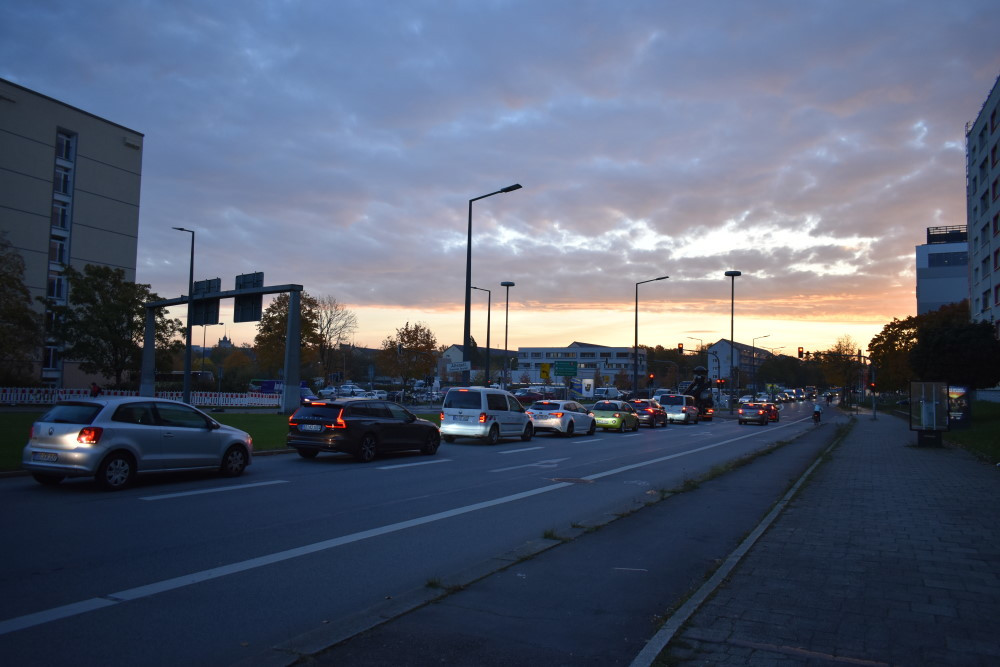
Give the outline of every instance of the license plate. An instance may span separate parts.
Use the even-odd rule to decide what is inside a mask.
[[[299,430],[303,432],[318,432],[322,430],[322,425],[316,424],[303,424],[299,426]]]
[[[34,452],[32,455],[32,461],[51,462],[58,462],[58,455],[54,453],[50,453]]]
[[[458,415],[453,417],[454,422],[455,421],[459,421],[466,422],[470,419],[469,418],[468,416],[464,416]]]
[[[599,424],[613,423],[613,421],[615,420],[598,418],[596,421]]]

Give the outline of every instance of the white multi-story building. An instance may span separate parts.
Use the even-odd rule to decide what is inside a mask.
[[[80,271],[89,263],[123,269],[127,280],[135,280],[136,267],[143,135],[137,132],[0,78],[0,229],[25,261],[24,281],[33,298],[46,297],[64,303],[68,296],[64,271],[69,265]],[[35,361],[39,380],[51,386],[85,386],[87,379],[70,359],[64,362],[57,346],[40,339]]]
[[[916,281],[917,315],[934,311],[945,305],[961,302],[969,297],[969,266],[967,225],[927,228],[926,244],[916,246]]]
[[[966,127],[967,152],[967,220],[969,243],[970,310],[973,321],[988,321],[993,323],[995,332],[1000,337],[1000,77],[998,77],[975,121]]]
[[[517,370],[512,372],[512,380],[518,383],[543,384],[548,380],[556,384],[562,380],[556,374],[556,363],[576,365],[576,377],[583,379],[593,379],[596,386],[609,386],[617,384],[630,385],[633,375],[633,347],[614,347],[578,342],[574,342],[564,347],[520,347],[517,351]],[[647,365],[645,349],[639,347],[637,376],[645,378]],[[549,378],[544,377],[547,371]]]

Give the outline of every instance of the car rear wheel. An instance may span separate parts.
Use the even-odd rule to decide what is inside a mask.
[[[499,442],[500,436],[499,431],[499,427],[494,424],[488,432],[486,439],[489,445],[495,445]]]
[[[429,433],[421,449],[421,452],[426,455],[434,455],[438,450],[440,443],[440,436],[436,430]]]
[[[96,480],[103,489],[112,491],[124,489],[133,481],[135,474],[135,463],[131,455],[124,452],[117,452],[110,455],[101,463],[96,476]]]
[[[318,450],[312,449],[298,449],[297,451],[299,456],[306,459],[312,459],[316,458],[318,454]]]
[[[569,421],[565,434],[566,437],[570,437],[574,435],[575,428],[575,424],[573,421]]]
[[[532,439],[534,432],[532,424],[528,422],[525,426],[523,433],[522,431],[521,440],[524,441],[529,441]]]
[[[640,427],[639,421],[637,420],[636,420],[633,428],[632,429],[633,432],[638,432]]]
[[[377,442],[375,436],[369,433],[363,436],[357,450],[356,455],[357,459],[363,462],[370,462],[375,458],[377,450]]]
[[[597,429],[596,419],[592,421],[590,427],[587,432],[588,433],[586,434],[591,436],[595,434]]]
[[[224,476],[229,477],[236,477],[242,474],[247,465],[248,458],[245,449],[239,445],[232,445],[226,452],[222,460],[221,471]]]
[[[619,421],[619,426],[616,430],[620,433],[625,433],[626,429],[626,427],[624,419],[623,419]]]
[[[38,473],[34,473],[33,476],[34,480],[39,483],[45,485],[58,485],[64,478],[64,476],[58,475]]]

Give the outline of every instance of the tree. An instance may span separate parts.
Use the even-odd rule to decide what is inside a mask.
[[[81,371],[113,379],[115,386],[122,386],[127,373],[138,375],[141,365],[141,356],[145,325],[146,303],[161,299],[146,285],[126,280],[123,269],[87,264],[82,273],[69,266],[64,272],[69,286],[69,300],[65,306],[49,301],[49,309],[54,315],[51,335],[54,341],[63,345],[63,358],[80,362]],[[181,344],[175,338],[182,330],[179,319],[167,319],[162,309],[156,313],[155,324],[156,347],[162,349]]]
[[[856,385],[859,379],[860,367],[860,359],[856,356],[859,348],[857,343],[847,334],[838,338],[834,346],[829,351],[817,352],[814,356],[824,379],[830,385],[844,387],[845,405],[847,396],[847,388]]]
[[[42,336],[41,316],[33,309],[30,293],[23,280],[25,266],[23,259],[6,238],[3,232],[0,236],[0,385],[11,385],[24,384],[29,378],[37,349],[41,346]]]
[[[988,322],[971,322],[968,318],[968,302],[964,301],[965,315],[964,320],[961,311],[947,306],[923,316],[917,330],[917,342],[910,351],[909,361],[917,378],[924,381],[946,381],[952,384],[966,386],[974,389],[993,386],[1000,381],[1000,344],[993,332],[993,325]]]
[[[881,391],[899,391],[906,388],[909,381],[914,377],[910,364],[910,353],[917,341],[918,317],[911,316],[903,320],[895,318],[882,329],[871,341],[868,347],[872,361],[877,368],[877,382]]]
[[[316,316],[317,350],[319,360],[321,364],[324,381],[338,366],[339,357],[338,353],[342,345],[350,340],[358,327],[357,316],[331,296],[324,296],[316,300]]]
[[[290,298],[288,293],[283,293],[276,297],[263,313],[260,321],[257,326],[258,332],[253,342],[260,371],[266,375],[274,375],[283,368],[287,333],[288,310]],[[318,318],[317,310],[319,305],[316,299],[302,291],[300,298],[300,360],[306,368],[316,356],[319,345]]]
[[[411,326],[408,321],[404,327],[396,330],[396,334],[383,340],[381,348],[377,355],[377,362],[383,374],[400,377],[405,387],[409,379],[423,378],[434,374],[439,356],[436,350],[437,344],[435,336],[425,325],[418,323]]]

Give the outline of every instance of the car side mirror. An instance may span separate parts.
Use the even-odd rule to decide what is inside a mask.
[[[209,420],[208,425],[209,430],[216,430],[221,428],[221,424],[218,422],[213,420]]]

